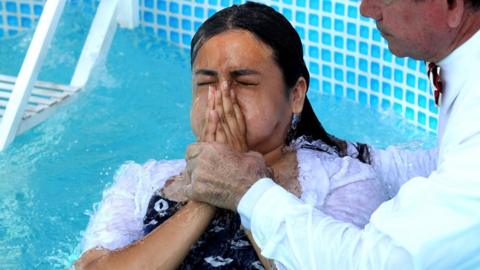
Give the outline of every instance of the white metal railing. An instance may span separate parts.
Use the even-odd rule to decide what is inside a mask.
[[[25,58],[18,76],[14,81],[13,90],[6,86],[8,93],[8,101],[0,119],[0,151],[4,150],[14,139],[16,135],[37,124],[47,117],[47,113],[42,113],[41,117],[20,128],[23,119],[30,101],[39,99],[31,96],[36,81],[64,8],[66,0],[47,0],[37,26]],[[85,87],[93,68],[103,60],[108,53],[117,25],[131,29],[137,26],[139,22],[138,13],[138,0],[101,0],[71,81],[72,89],[80,89]],[[30,112],[27,118],[36,118]],[[59,86],[59,90],[68,88]],[[42,110],[49,113],[52,110]],[[69,91],[74,94],[77,91]]]

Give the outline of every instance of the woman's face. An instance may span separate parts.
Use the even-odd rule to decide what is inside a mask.
[[[281,70],[274,60],[272,49],[246,30],[231,30],[212,37],[203,44],[198,53],[192,68],[193,101],[191,111],[191,123],[193,130],[197,137],[201,134],[205,121],[205,112],[207,104],[207,97],[209,85],[219,89],[228,85],[236,94],[240,108],[245,117],[247,132],[247,143],[250,150],[254,150],[264,154],[269,152],[283,144],[290,122],[292,111],[292,98],[288,98],[285,94],[286,88]]]

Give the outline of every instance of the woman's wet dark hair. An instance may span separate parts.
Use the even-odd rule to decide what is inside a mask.
[[[305,79],[308,87],[310,78],[309,73],[303,58],[303,51],[301,39],[295,29],[284,16],[270,7],[263,4],[251,2],[246,2],[245,4],[232,6],[221,10],[208,19],[201,25],[191,41],[191,65],[193,65],[199,50],[204,44],[208,40],[214,36],[232,29],[240,29],[248,31],[253,34],[273,50],[274,58],[281,70],[283,74],[284,81],[286,85],[286,96],[289,97],[291,91],[301,76]],[[347,155],[347,143],[328,134],[322,126],[314,112],[308,99],[306,97],[300,120],[294,133],[290,132],[286,142],[287,146],[296,139],[303,136],[309,141],[315,141],[319,140],[334,148],[339,155],[343,156]],[[358,155],[358,159],[366,163],[370,163],[369,158],[368,147],[363,144],[357,144]]]

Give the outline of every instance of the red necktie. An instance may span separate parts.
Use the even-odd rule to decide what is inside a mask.
[[[432,82],[435,89],[434,92],[435,104],[440,107],[441,96],[443,93],[443,84],[441,80],[440,73],[440,67],[431,61],[429,64],[428,62],[428,71],[427,73],[429,78]]]

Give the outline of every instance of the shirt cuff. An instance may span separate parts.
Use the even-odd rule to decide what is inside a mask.
[[[239,213],[241,220],[242,225],[245,229],[250,230],[251,226],[251,220],[255,206],[260,199],[267,190],[277,185],[269,178],[261,178],[247,191],[241,199],[237,208],[237,212]]]

